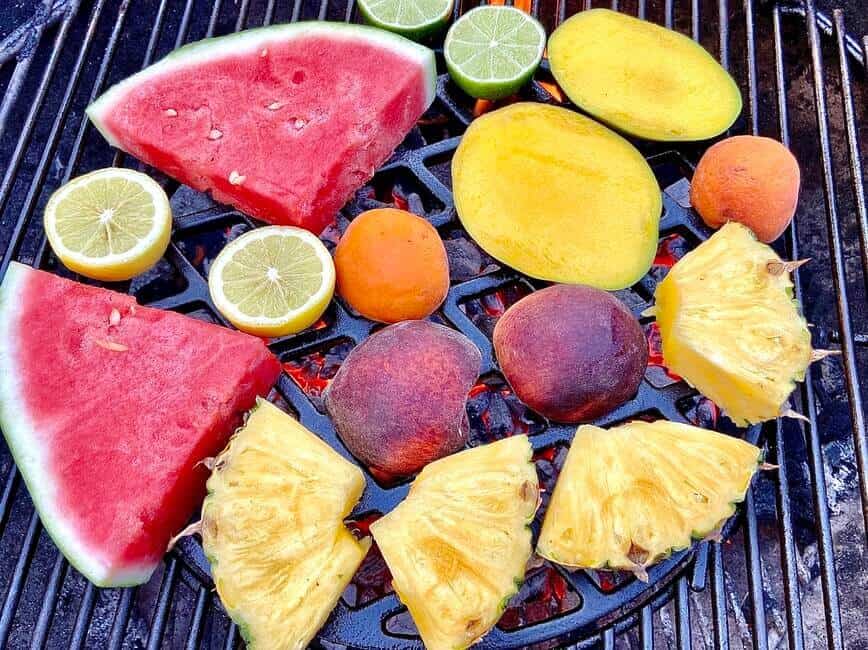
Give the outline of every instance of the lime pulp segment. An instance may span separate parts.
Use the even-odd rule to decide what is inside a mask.
[[[64,247],[92,258],[99,258],[122,254],[131,250],[142,240],[146,238],[154,227],[156,209],[152,197],[141,185],[124,178],[113,177],[93,180],[69,192],[55,207],[56,231]]]
[[[453,0],[359,0],[359,7],[368,22],[376,26],[392,31],[410,36],[422,36],[446,22],[451,14],[453,7]]]
[[[446,38],[444,53],[450,72],[457,83],[466,91],[475,96],[490,98],[492,94],[501,97],[514,91],[530,78],[540,61],[545,43],[545,31],[537,21],[519,9],[506,6],[483,6],[470,11],[453,25]]]
[[[323,281],[323,263],[307,243],[299,239],[277,235],[271,235],[253,241],[236,251],[223,270],[222,274],[223,292],[242,314],[255,318],[277,319],[301,308],[319,291]]]

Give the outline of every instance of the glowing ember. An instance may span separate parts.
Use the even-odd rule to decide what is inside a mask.
[[[428,216],[421,197],[418,193],[405,190],[401,183],[395,183],[381,187],[366,186],[357,191],[354,197],[345,208],[346,213],[353,217],[367,210],[383,208],[395,208],[409,211],[423,217]]]
[[[473,116],[478,117],[494,109],[500,108],[523,100],[519,95],[512,95],[508,97],[494,101],[483,99],[476,100],[473,110]]]
[[[321,396],[333,378],[341,364],[354,345],[352,341],[344,341],[324,351],[315,351],[304,356],[283,362],[283,369],[290,377],[314,403],[316,407],[322,411]]]
[[[632,573],[624,571],[605,571],[589,570],[585,572],[596,584],[599,589],[605,593],[609,593],[616,590],[625,583],[632,582],[635,578]]]
[[[538,81],[539,85],[558,103],[564,103],[566,100],[565,96],[561,88],[555,82]]]
[[[547,562],[529,571],[519,591],[511,601],[498,624],[501,628],[510,630],[547,620],[559,615],[577,609],[581,602],[579,595],[571,588],[563,576]]]
[[[515,283],[501,288],[495,291],[464,302],[460,306],[471,321],[490,338],[497,321],[509,307],[525,296],[532,292],[532,288],[523,283]]]
[[[661,240],[651,268],[648,275],[654,280],[655,284],[660,282],[666,275],[671,267],[690,250],[691,246],[686,238],[677,232],[668,235]]]
[[[719,407],[711,400],[701,395],[696,395],[686,399],[686,404],[679,403],[686,418],[693,424],[700,427],[710,429],[715,429],[719,420],[720,412]]]
[[[513,6],[527,13],[530,13],[532,9],[532,0],[515,0],[514,4]],[[494,5],[505,5],[505,0],[491,0],[489,4]]]
[[[655,321],[645,326],[645,332],[649,350],[647,378],[650,383],[657,388],[661,388],[679,382],[682,378],[668,369],[665,364],[662,352],[662,346],[660,333],[658,324]]]
[[[211,264],[225,245],[247,231],[249,227],[242,222],[232,224],[225,224],[213,229],[195,230],[185,235],[178,243],[178,247],[196,269],[206,277]]]
[[[467,411],[470,424],[470,443],[474,445],[487,443],[516,434],[534,435],[545,429],[545,424],[534,415],[514,394],[506,382],[498,378],[476,384],[470,391],[468,395]]]
[[[391,582],[392,576],[377,546],[373,545],[342,596],[350,607],[360,607],[393,591]],[[379,513],[371,513],[357,520],[351,520],[347,522],[349,529],[359,538],[370,535],[370,526],[383,515]]]

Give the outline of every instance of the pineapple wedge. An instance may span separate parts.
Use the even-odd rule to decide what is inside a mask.
[[[204,550],[209,559],[216,588],[225,607],[251,648],[304,649],[322,626],[369,549],[370,538],[358,542],[342,523],[360,497],[366,483],[361,471],[291,417],[269,403],[261,400],[246,422],[215,461],[214,470],[206,485],[209,493],[204,503],[201,529]]]
[[[788,272],[793,265],[784,263],[770,247],[757,241],[748,228],[732,221],[676,263],[656,289],[654,313],[660,328],[663,356],[668,367],[717,404],[739,427],[778,417],[797,381],[801,381],[812,358],[811,335],[792,295],[792,283]]]
[[[565,461],[546,513],[537,548],[538,554],[556,563],[573,567],[631,570],[641,579],[647,580],[645,568],[677,549],[687,548],[693,539],[714,538],[722,525],[735,511],[735,503],[741,502],[761,459],[760,449],[740,439],[688,425],[664,421],[649,422],[635,421],[607,430],[589,425],[579,427]]]
[[[468,647],[490,630],[500,617],[508,601],[522,581],[531,550],[531,533],[528,527],[538,505],[538,482],[530,444],[526,436],[518,435],[449,456],[426,466],[415,480],[405,501],[371,526],[371,532],[393,576],[393,587],[407,607],[428,650],[449,650]]]

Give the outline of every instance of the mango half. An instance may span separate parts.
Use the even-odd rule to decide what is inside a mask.
[[[743,109],[741,93],[734,80],[708,52],[688,37],[646,21],[606,9],[595,9],[576,14],[555,30],[548,41],[548,52],[552,74],[570,99],[590,114],[624,132],[651,140],[672,141],[691,141],[708,139],[728,130]]]
[[[662,201],[658,182],[644,158],[629,142],[599,123],[567,109],[535,103],[517,103],[477,118],[466,131],[452,161],[454,199],[458,215],[465,229],[488,254],[528,276],[556,282],[587,285],[606,290],[622,289],[638,281],[649,269],[656,250]]]

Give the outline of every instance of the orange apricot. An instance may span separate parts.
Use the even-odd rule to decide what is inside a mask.
[[[693,206],[708,226],[718,228],[730,221],[736,221],[750,228],[761,242],[770,243],[781,235],[794,217],[800,186],[800,168],[793,154],[782,143],[769,138],[745,135],[728,138],[717,143],[708,149],[699,161],[692,180],[690,198]]]
[[[373,320],[390,323],[414,319],[424,319],[436,310],[445,299],[449,286],[449,268],[446,250],[436,229],[424,219],[406,211],[388,208],[370,210],[361,214],[350,224],[336,248],[334,256],[338,293],[361,315]]]

